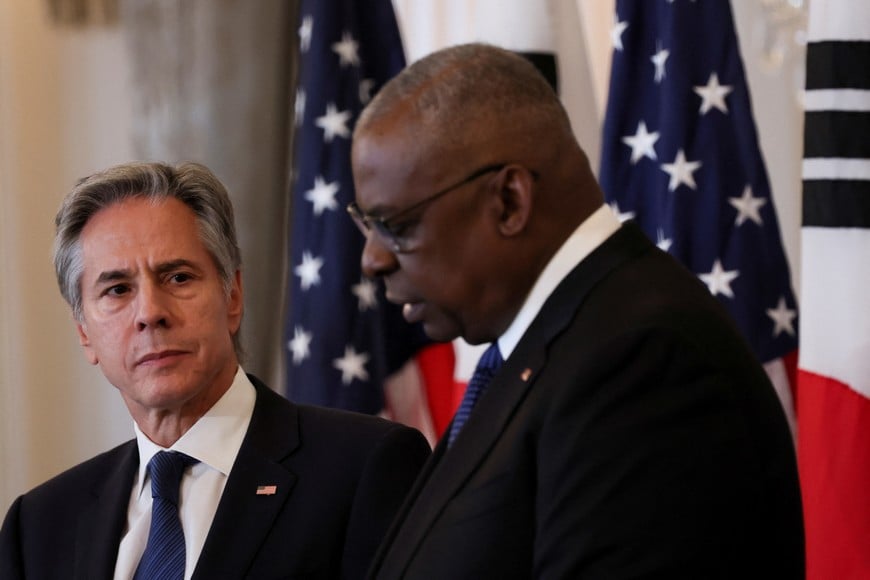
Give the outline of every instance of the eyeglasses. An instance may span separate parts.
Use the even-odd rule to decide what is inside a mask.
[[[362,233],[367,237],[373,230],[394,253],[406,253],[412,250],[410,239],[405,235],[409,224],[401,222],[401,218],[416,210],[426,206],[450,192],[458,189],[489,173],[502,170],[507,164],[491,164],[477,170],[458,182],[434,193],[414,204],[384,217],[380,217],[369,215],[362,211],[355,202],[351,202],[347,207],[348,212]]]

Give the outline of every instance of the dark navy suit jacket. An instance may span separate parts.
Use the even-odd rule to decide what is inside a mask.
[[[373,563],[371,577],[380,579],[565,578],[617,580],[624,578],[803,578],[803,530],[795,456],[789,429],[772,386],[725,313],[703,284],[653,244],[633,225],[625,225],[579,264],[557,287],[491,383],[449,452],[442,439],[412,490]]]
[[[257,391],[252,420],[228,480],[192,578],[199,579],[272,578],[361,578],[378,544],[430,450],[418,431],[373,417],[293,404],[251,376]],[[134,439],[77,466],[16,499],[0,529],[0,578],[7,580],[20,578],[98,580],[112,577],[138,461],[137,447]],[[275,485],[275,495],[256,494],[258,485]]]

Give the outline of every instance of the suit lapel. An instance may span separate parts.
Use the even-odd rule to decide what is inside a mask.
[[[407,564],[420,543],[452,497],[460,490],[493,446],[517,407],[525,397],[544,361],[543,351],[539,351],[536,356],[523,357],[522,363],[512,355],[489,386],[449,452],[444,438],[440,441],[430,462],[431,467],[418,478],[415,488],[420,493],[406,504],[401,524],[396,526],[389,548],[384,550],[385,557],[377,577],[392,578],[401,577]]]
[[[120,542],[124,529],[132,485],[138,465],[138,452],[134,439],[118,450],[120,459],[112,472],[94,488],[90,503],[83,508],[77,524],[74,567],[72,577],[77,580],[109,579],[113,577]]]
[[[257,389],[257,399],[251,423],[229,477],[192,578],[239,578],[244,577],[294,486],[297,476],[280,463],[299,445],[297,410],[271,400],[280,397],[252,376],[251,378]]]
[[[426,486],[433,472],[439,464],[446,450],[446,437],[442,437],[429,458],[421,470],[386,533],[372,561],[368,577],[371,578],[380,577],[380,570],[387,554],[394,550],[394,544],[399,542],[399,532],[405,529],[409,515],[416,506],[417,500],[421,492]],[[445,432],[449,432],[449,424]],[[395,572],[392,576],[399,576]]]
[[[486,457],[525,398],[546,362],[548,346],[567,326],[591,289],[611,271],[632,257],[649,249],[651,245],[642,232],[633,226],[624,226],[577,266],[559,285],[545,303],[516,348],[487,389],[450,451],[446,453],[444,437],[439,443],[427,467],[420,476],[375,561],[373,571],[378,577],[391,578],[401,577],[421,542],[451,499],[455,496]]]

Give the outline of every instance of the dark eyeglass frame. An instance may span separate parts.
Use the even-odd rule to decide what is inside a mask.
[[[395,222],[400,218],[433,202],[449,193],[458,189],[489,173],[500,171],[506,167],[508,163],[499,163],[484,166],[476,170],[466,177],[459,181],[426,197],[410,206],[399,210],[387,216],[383,217],[368,215],[359,208],[355,201],[350,202],[346,209],[361,232],[366,236],[374,230],[394,253],[405,253],[411,251],[395,231]]]

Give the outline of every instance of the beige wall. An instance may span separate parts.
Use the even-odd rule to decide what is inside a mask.
[[[129,158],[127,101],[129,92],[124,75],[124,56],[118,32],[110,29],[62,30],[49,27],[43,10],[47,3],[34,0],[0,2],[0,506],[2,512],[13,497],[39,481],[129,436],[131,424],[122,405],[98,371],[86,364],[79,351],[69,314],[57,291],[50,260],[54,213],[64,191],[81,175]]]
[[[50,476],[131,436],[130,418],[113,389],[81,356],[68,312],[57,291],[50,262],[52,220],[60,198],[77,177],[132,157],[130,104],[132,92],[127,74],[125,47],[118,28],[59,29],[46,23],[42,0],[3,0],[0,4],[0,515],[17,495]],[[761,2],[733,2],[752,91],[756,115],[795,281],[798,258],[801,116],[794,97],[795,82],[789,68],[765,72],[758,63]],[[612,1],[575,0],[580,8],[597,107],[603,107],[606,91]],[[585,107],[589,104],[568,102],[568,107]]]

